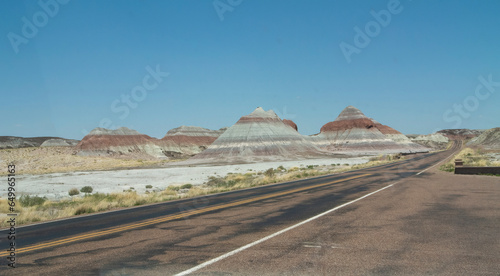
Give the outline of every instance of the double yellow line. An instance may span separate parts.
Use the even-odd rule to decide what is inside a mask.
[[[291,190],[257,197],[209,207],[167,216],[119,227],[76,236],[50,242],[43,243],[27,247],[16,249],[16,254],[26,252],[42,249],[78,241],[102,236],[116,233],[138,228],[174,220],[194,215],[227,208],[276,197],[303,191],[325,186],[341,182],[352,180],[370,175],[371,174],[362,174],[364,175],[355,176],[330,182],[311,186],[308,186]],[[8,256],[10,252],[0,252],[0,257]]]

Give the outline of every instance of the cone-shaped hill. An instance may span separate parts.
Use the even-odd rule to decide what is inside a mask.
[[[180,126],[182,127],[175,128],[167,132],[167,134],[161,139],[156,143],[167,147],[172,147],[173,144],[177,147],[176,152],[180,152],[185,155],[194,155],[199,153],[204,150],[218,138],[227,128],[223,128],[218,130],[212,130],[200,127],[194,126]]]
[[[403,152],[426,152],[428,149],[420,145],[411,142],[408,138],[398,131],[388,126],[383,125],[376,121],[367,117],[358,109],[352,106],[347,106],[335,120],[324,125],[321,129],[320,133],[311,137],[312,142],[319,147],[330,151],[347,153],[362,154],[394,153]]]
[[[283,122],[272,110],[266,111],[259,107],[250,114],[242,117],[232,126],[225,131],[224,133],[203,152],[190,159],[193,160],[210,160],[224,162],[252,162],[257,161],[290,160],[324,156],[328,154],[319,149],[306,139],[288,124]]]

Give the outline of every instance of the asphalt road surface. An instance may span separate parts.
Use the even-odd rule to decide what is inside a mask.
[[[485,176],[462,176],[436,171],[436,164],[448,157],[461,146],[458,142],[451,150],[439,153],[423,154],[401,162],[357,171],[185,200],[181,200],[18,228],[16,240],[16,269],[8,268],[5,249],[0,252],[0,275],[283,275],[399,275],[403,274],[500,275],[500,178]],[[8,249],[7,233],[0,230],[0,247]]]

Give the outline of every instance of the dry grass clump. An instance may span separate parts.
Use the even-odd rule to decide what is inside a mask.
[[[480,149],[467,148],[463,149],[456,155],[447,162],[440,166],[440,170],[444,171],[453,172],[455,167],[455,159],[460,159],[464,162],[464,166],[482,167],[493,166],[500,166],[500,162],[493,160],[484,152]]]
[[[287,170],[282,165],[275,169],[274,168],[270,168],[261,173],[232,174],[222,177],[210,176],[207,182],[202,187],[208,190],[208,193],[215,193],[241,189],[275,183],[284,182],[312,177],[336,173],[380,165],[394,162],[404,158],[399,155],[381,155],[381,156],[373,158],[368,162],[364,164],[355,165],[351,166],[347,164],[332,164],[327,166],[309,165],[306,167],[293,167]]]

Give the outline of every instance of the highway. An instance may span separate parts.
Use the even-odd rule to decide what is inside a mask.
[[[227,259],[243,256],[269,242],[278,241],[289,233],[303,231],[315,223],[310,219],[322,213],[326,216],[333,214],[342,215],[353,206],[362,205],[380,194],[385,194],[399,183],[423,180],[433,174],[431,168],[451,155],[462,146],[457,142],[452,149],[442,152],[417,155],[410,159],[391,164],[339,174],[277,184],[190,199],[180,200],[104,213],[20,227],[16,239],[18,267],[8,272],[21,275],[140,275],[211,274],[226,273],[240,275],[251,275],[254,268],[260,267],[260,274],[279,274],[294,271],[273,265],[267,268],[248,262],[253,256],[245,258],[247,262],[231,267],[238,263]],[[1,252],[0,271],[7,269],[6,252]],[[7,245],[7,232],[3,229],[0,233],[1,245]],[[298,244],[291,244],[284,252],[294,252]],[[298,274],[324,274],[313,269]],[[310,229],[307,233],[315,233],[317,229]],[[314,243],[307,248],[318,248]],[[265,260],[266,253],[259,251]],[[278,262],[279,256],[272,259]],[[289,228],[288,232],[279,232]],[[317,217],[319,222],[324,217]]]

